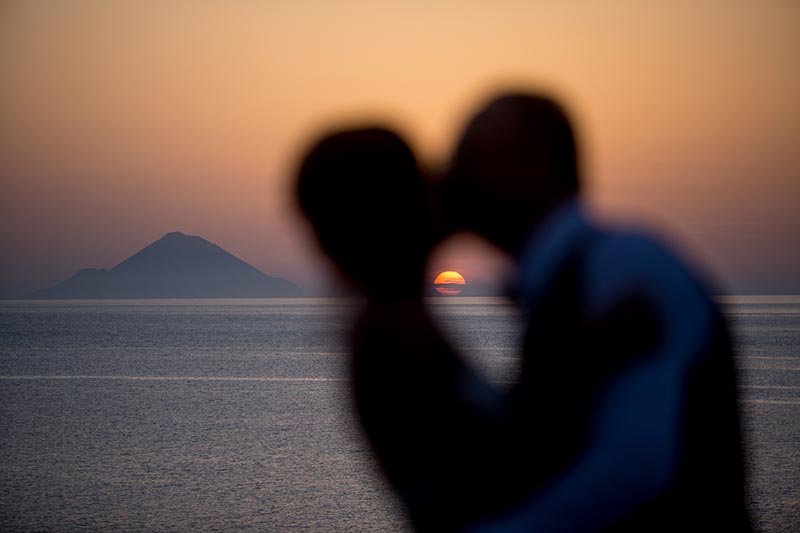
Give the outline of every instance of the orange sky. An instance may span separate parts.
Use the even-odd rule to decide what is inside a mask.
[[[511,83],[545,88],[561,97],[576,119],[582,142],[588,198],[597,213],[641,220],[667,235],[698,263],[718,275],[722,290],[800,292],[800,171],[800,4],[794,1],[558,2],[400,2],[295,0],[291,2],[209,1],[5,0],[0,12],[0,297],[58,282],[83,267],[110,267],[168,231],[179,230],[207,238],[268,273],[313,287],[324,271],[290,205],[287,184],[298,153],[322,126],[353,118],[381,117],[398,125],[427,160],[445,157],[466,116],[493,88]],[[482,250],[453,246],[438,256],[436,268],[458,270],[478,282],[494,268]]]

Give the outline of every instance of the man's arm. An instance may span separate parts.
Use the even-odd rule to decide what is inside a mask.
[[[712,318],[707,298],[678,263],[655,245],[634,237],[610,237],[593,251],[587,265],[585,280],[588,314],[608,323],[616,318],[610,315],[630,298],[644,302],[660,329],[657,345],[645,353],[638,354],[610,378],[600,392],[590,424],[589,439],[586,447],[565,470],[526,502],[495,520],[478,525],[476,531],[598,531],[625,517],[669,487],[680,461],[684,396],[687,374],[707,340]],[[624,345],[625,324],[617,324],[605,352],[613,350],[615,344]]]

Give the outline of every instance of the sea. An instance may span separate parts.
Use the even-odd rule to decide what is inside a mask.
[[[359,303],[344,299],[0,301],[0,531],[404,531],[409,527],[398,501],[380,473],[351,408],[346,331]],[[764,532],[800,532],[800,296],[749,296],[719,298],[734,335],[749,482],[748,497],[755,524]],[[516,306],[501,298],[430,298],[428,306],[452,343],[498,387],[509,387],[516,377],[523,324]]]

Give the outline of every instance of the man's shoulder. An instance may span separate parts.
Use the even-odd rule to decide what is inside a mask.
[[[627,279],[633,282],[640,280],[652,282],[665,277],[692,278],[696,277],[684,259],[679,258],[677,254],[661,240],[651,234],[635,230],[604,230],[597,232],[597,236],[588,248],[586,258],[591,266]]]
[[[707,291],[698,276],[688,264],[659,239],[650,234],[635,230],[605,230],[600,232],[587,249],[584,258],[584,283],[589,299],[600,306],[625,298],[641,298],[655,302],[664,302],[673,300],[680,295],[694,299],[708,299]]]

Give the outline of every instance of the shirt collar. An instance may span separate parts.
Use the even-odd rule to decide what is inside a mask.
[[[519,267],[520,295],[526,307],[532,308],[541,297],[567,255],[577,244],[581,236],[588,234],[591,229],[585,217],[580,201],[576,198],[563,203],[546,216],[542,222],[533,230],[517,257]]]

